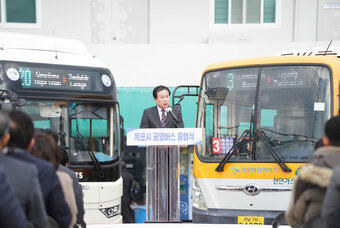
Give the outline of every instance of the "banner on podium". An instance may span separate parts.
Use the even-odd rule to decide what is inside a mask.
[[[145,128],[141,129],[127,129],[127,146],[146,146],[167,145],[198,145],[202,143],[202,128]]]

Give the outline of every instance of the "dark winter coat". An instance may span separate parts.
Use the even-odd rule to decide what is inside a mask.
[[[131,185],[134,178],[132,175],[125,170],[122,171],[123,185],[123,195],[121,201],[123,221],[123,223],[134,223],[134,212],[130,206],[130,204],[132,201],[130,194]]]
[[[334,171],[331,180],[327,189],[323,205],[322,213],[322,217],[323,217],[325,222],[325,226],[329,228],[333,228],[340,227],[340,167],[337,167]]]
[[[322,206],[327,187],[330,181],[334,168],[340,164],[340,147],[326,146],[328,147],[322,147],[315,151],[312,163],[303,167],[300,172],[299,175],[294,178],[294,184],[290,204],[288,209],[286,212],[286,219],[289,225],[294,226],[305,223],[313,217],[321,213]]]
[[[46,209],[48,215],[52,217],[58,224],[61,228],[68,227],[71,222],[71,213],[69,208],[66,202],[62,188],[54,167],[52,164],[46,161],[32,156],[27,150],[23,150],[18,148],[10,148],[8,153],[9,155],[21,160],[35,165],[38,171],[38,177]]]
[[[26,217],[24,211],[21,206],[15,194],[14,190],[10,184],[9,180],[6,173],[4,169],[0,166],[0,196],[1,194],[0,201],[0,227],[3,228],[11,227],[12,228],[25,228],[26,226]],[[47,215],[46,218],[47,220]]]
[[[0,164],[4,169],[7,175],[9,181],[14,190],[15,194],[26,214],[27,220],[31,222],[35,227],[40,228],[45,228],[48,224],[48,217],[45,209],[43,196],[40,187],[39,181],[37,176],[38,172],[35,166],[24,162],[7,155],[0,154]],[[1,194],[0,198],[3,197]]]

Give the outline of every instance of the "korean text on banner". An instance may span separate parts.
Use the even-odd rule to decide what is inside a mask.
[[[127,146],[149,146],[154,145],[152,146],[161,145],[198,145],[202,143],[202,128],[148,128],[150,129],[144,128],[146,129],[127,129]]]

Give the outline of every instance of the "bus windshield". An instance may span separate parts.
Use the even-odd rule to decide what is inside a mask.
[[[75,164],[93,162],[89,153],[93,153],[98,162],[107,162],[112,161],[119,157],[119,142],[118,105],[98,104],[77,102],[55,101],[27,100],[25,106],[18,108],[30,115],[33,120],[35,129],[50,129],[58,133],[59,145],[65,148],[69,153],[69,159],[71,164]]]
[[[280,66],[267,66],[226,69],[208,72],[203,76],[200,95],[197,126],[204,129],[202,143],[198,148],[198,155],[203,160],[214,162],[218,162],[228,153],[233,153],[229,161],[241,161],[245,162],[257,160],[257,161],[274,162],[273,150],[277,153],[282,160],[287,162],[300,161],[307,161],[311,159],[315,143],[322,137],[324,124],[331,114],[330,85],[330,72],[327,67],[311,65],[300,65],[292,66],[282,65]]]

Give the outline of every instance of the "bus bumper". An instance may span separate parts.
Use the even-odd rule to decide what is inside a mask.
[[[112,224],[122,224],[122,216],[121,214],[114,216],[110,218],[107,218],[102,212],[97,209],[98,210],[86,210],[84,219],[87,225],[93,225]]]
[[[282,211],[262,211],[242,210],[220,209],[216,209],[200,210],[196,208],[193,207],[193,223],[208,223],[213,224],[217,223],[224,224],[237,224],[238,222],[238,216],[253,216],[264,217],[264,224],[267,225],[271,225],[273,221]]]
[[[84,196],[84,206],[85,212],[84,219],[87,224],[113,224],[122,223],[121,208],[122,185],[123,183],[121,176],[116,182],[80,182],[83,188]]]

